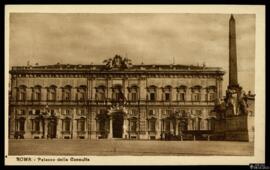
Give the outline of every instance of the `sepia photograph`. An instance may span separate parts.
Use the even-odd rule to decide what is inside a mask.
[[[257,37],[264,38],[264,7],[258,6],[247,8],[233,6],[229,11],[218,5],[216,10],[209,11],[210,5],[193,9],[191,4],[188,9],[184,6],[108,6],[98,6],[88,5],[75,7],[69,6],[21,6],[11,5],[6,8],[5,34],[6,62],[6,118],[5,122],[6,162],[11,164],[125,164],[125,158],[127,164],[178,164],[199,163],[206,164],[201,160],[212,159],[209,164],[223,163],[221,158],[228,157],[240,164],[258,163],[264,160],[264,106],[264,50],[264,40]],[[109,157],[117,162],[108,162]],[[193,157],[203,158],[192,161]]]

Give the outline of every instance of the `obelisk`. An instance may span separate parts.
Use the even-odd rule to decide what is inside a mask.
[[[236,40],[236,35],[235,20],[232,14],[229,21],[229,87],[230,89],[234,89],[239,87],[238,83],[237,70],[237,57]]]

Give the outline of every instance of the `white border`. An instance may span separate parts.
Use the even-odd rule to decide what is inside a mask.
[[[86,163],[80,162],[59,162],[54,163],[50,162],[39,163],[33,162],[16,162],[16,156],[8,156],[5,160],[5,165],[34,165],[35,163],[38,165],[90,165],[169,165],[240,165],[247,165],[250,163],[264,163],[265,143],[265,6],[259,5],[179,5],[99,5],[20,5],[6,5],[5,10],[5,81],[5,126],[5,153],[7,156],[8,150],[8,96],[9,64],[9,14],[12,12],[17,12],[60,13],[205,13],[209,14],[213,13],[226,14],[234,13],[235,14],[256,14],[256,38],[255,77],[256,77],[255,90],[256,97],[255,104],[255,149],[254,156],[86,156],[92,160]],[[57,158],[62,156],[39,156],[44,158]],[[30,156],[33,158],[38,156]]]

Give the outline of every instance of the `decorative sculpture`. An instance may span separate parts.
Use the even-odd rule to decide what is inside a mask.
[[[125,57],[126,58],[122,58],[120,55],[115,55],[114,58],[110,58],[106,60],[105,60],[102,62],[106,64],[105,67],[107,69],[123,69],[130,68],[132,65],[131,60]]]

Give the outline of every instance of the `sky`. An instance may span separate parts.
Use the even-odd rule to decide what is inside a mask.
[[[81,14],[25,13],[12,13],[10,16],[10,23],[9,66],[15,66],[26,65],[28,60],[32,64],[47,65],[59,63],[66,64],[101,64],[104,59],[110,58],[117,54],[130,58],[133,64],[171,64],[174,60],[174,64],[201,65],[204,63],[209,67],[220,67],[224,69],[226,73],[224,77],[223,90],[225,91],[228,84],[229,38],[229,22],[230,14],[190,14],[150,13],[146,14],[142,13],[124,14],[103,14],[85,13]],[[233,15],[236,21],[236,25],[238,68],[238,82],[245,90],[254,92],[255,80],[255,15],[243,14]]]

